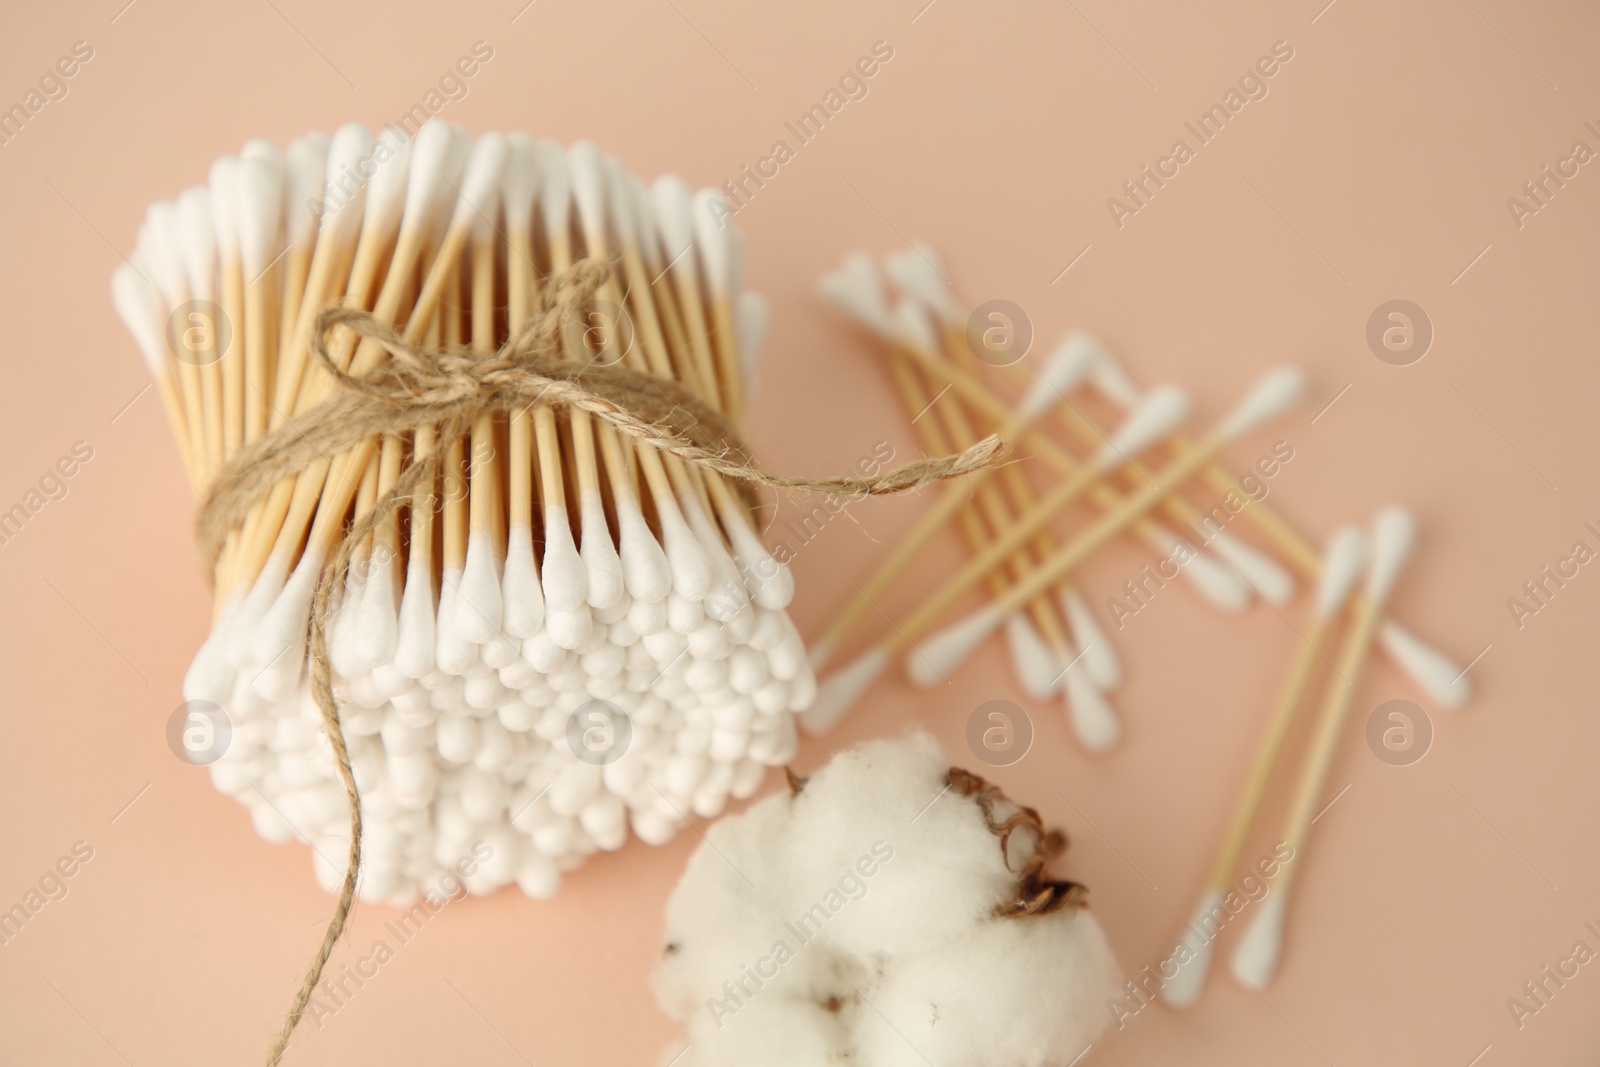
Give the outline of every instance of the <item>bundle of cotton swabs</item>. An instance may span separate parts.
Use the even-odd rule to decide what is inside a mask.
[[[1061,693],[1075,734],[1090,752],[1109,751],[1121,737],[1121,721],[1106,695],[1122,681],[1122,667],[1105,629],[1072,583],[1074,571],[1099,548],[1126,530],[1159,558],[1171,559],[1194,590],[1220,611],[1240,612],[1256,597],[1282,608],[1296,596],[1295,575],[1315,584],[1323,567],[1319,550],[1263,501],[1253,500],[1238,514],[1287,561],[1286,565],[1215,519],[1216,510],[1194,503],[1192,481],[1221,497],[1238,494],[1240,479],[1217,461],[1224,447],[1292,409],[1308,389],[1304,372],[1289,366],[1270,371],[1220,420],[1195,442],[1181,435],[1191,409],[1185,390],[1170,384],[1143,391],[1103,344],[1083,332],[1071,334],[1048,356],[1009,367],[1023,391],[1014,403],[1001,398],[979,366],[1018,359],[1015,353],[984,351],[970,333],[972,310],[956,298],[933,250],[920,245],[887,257],[882,267],[865,253],[854,253],[821,280],[823,298],[884,342],[890,370],[924,448],[933,453],[963,446],[991,431],[1014,443],[1030,469],[1047,468],[1051,489],[1041,493],[1019,464],[974,473],[948,485],[899,546],[864,580],[813,648],[813,665],[822,667],[875,602],[954,518],[959,520],[974,558],[880,640],[824,681],[816,701],[801,718],[809,730],[827,730],[884,672],[893,654],[905,651],[910,679],[923,686],[941,682],[994,632],[1004,626],[1022,686],[1037,700]],[[1441,706],[1458,707],[1469,694],[1463,670],[1390,617],[1377,625],[1377,640],[1395,663]],[[1102,430],[1073,396],[1087,388],[1124,413],[1118,426]],[[1088,504],[1095,517],[1066,543],[1059,545],[1051,523],[1073,504]],[[936,631],[940,615],[982,584],[990,595],[985,606]],[[1063,431],[1070,448],[1044,429],[1050,422]],[[891,306],[885,274],[900,292]]]
[[[439,440],[434,428],[380,436],[281,481],[228,536],[215,571],[215,625],[185,678],[185,698],[225,708],[232,737],[210,770],[215,786],[246,804],[267,840],[308,840],[323,885],[339,884],[349,840],[347,804],[307,675],[307,621],[319,572],[351,528],[395,483],[408,458],[443,450],[442,476],[356,545],[331,618],[328,655],[364,814],[362,898],[406,902],[450,868],[471,867],[468,889],[483,893],[512,882],[541,898],[590,853],[621,847],[629,829],[651,844],[755,791],[766,767],[787,762],[796,743],[792,716],[816,691],[802,640],[784,612],[793,590],[787,570],[766,552],[745,502],[721,476],[630,440],[583,410],[538,405],[481,416],[462,439]],[[242,447],[320,405],[337,388],[310,348],[318,313],[333,304],[367,311],[416,347],[490,353],[528,326],[543,287],[586,256],[611,267],[589,319],[563,333],[568,357],[612,361],[681,384],[737,426],[767,307],[742,287],[742,239],[718,225],[713,192],[692,193],[673,175],[647,188],[587,142],[564,148],[518,134],[478,137],[436,119],[409,139],[392,127],[375,136],[358,124],[298,139],[284,151],[258,140],[212,166],[208,183],[150,208],[133,257],[113,277],[114,302],[148,363],[197,494]],[[376,342],[335,329],[328,356],[357,375],[390,358]]]

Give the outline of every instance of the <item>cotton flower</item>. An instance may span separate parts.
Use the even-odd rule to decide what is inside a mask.
[[[653,979],[658,1001],[685,1031],[663,1056],[681,1067],[782,1067],[847,1063],[859,1067],[1058,1067],[1078,1058],[1108,1019],[1102,1005],[1116,993],[1121,976],[1101,930],[1086,909],[1082,886],[1049,878],[1045,863],[1064,846],[1061,836],[1046,831],[1037,815],[974,775],[947,766],[934,740],[920,732],[903,739],[871,742],[841,754],[817,774],[711,827],[668,903],[664,958]]]

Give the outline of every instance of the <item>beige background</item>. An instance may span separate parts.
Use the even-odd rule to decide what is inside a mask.
[[[1519,1032],[1505,1001],[1600,923],[1595,638],[1600,570],[1589,566],[1519,632],[1505,601],[1600,518],[1594,439],[1600,165],[1590,164],[1519,230],[1505,201],[1600,122],[1593,6],[1489,0],[1183,3],[981,4],[968,0],[753,5],[704,0],[520,1],[338,5],[292,0],[223,4],[98,0],[12,8],[0,39],[0,102],[11,103],[80,38],[95,57],[0,155],[0,310],[9,329],[0,415],[0,508],[11,506],[79,439],[95,456],[0,555],[6,730],[0,750],[0,905],[9,906],[80,839],[94,857],[0,955],[0,1058],[9,1063],[212,1064],[255,1060],[319,936],[330,902],[314,887],[304,847],[263,844],[238,806],[170,754],[161,732],[208,614],[188,535],[192,510],[156,399],[107,299],[107,282],[150,200],[173,195],[246,139],[395,118],[480,38],[495,56],[443,114],[470,127],[595,140],[645,176],[676,169],[696,184],[718,184],[755,159],[877,39],[891,43],[895,59],[738,217],[751,243],[751,278],[776,310],[749,435],[779,470],[840,471],[882,438],[911,456],[914,442],[871,346],[813,297],[814,277],[854,245],[886,253],[913,236],[935,242],[967,300],[1002,296],[1027,308],[1044,345],[1073,325],[1095,329],[1149,381],[1184,381],[1208,418],[1273,361],[1302,360],[1316,380],[1308,408],[1230,454],[1242,466],[1280,436],[1297,454],[1273,485],[1273,503],[1314,534],[1394,500],[1418,510],[1425,547],[1398,592],[1397,614],[1472,668],[1480,696],[1464,714],[1433,713],[1434,750],[1401,769],[1374,759],[1357,727],[1381,700],[1423,698],[1384,663],[1365,678],[1327,793],[1351,786],[1317,825],[1292,912],[1287,962],[1266,1000],[1220,979],[1187,1015],[1153,1006],[1090,1052],[1093,1064],[1577,1064],[1600,1052],[1600,964],[1590,964]],[[1072,832],[1069,861],[1129,971],[1160,958],[1191,906],[1295,633],[1272,609],[1223,620],[1183,591],[1165,593],[1116,638],[1129,666],[1126,745],[1097,761],[1073,747],[1058,708],[1035,706],[1036,750],[999,779]],[[321,1030],[306,1029],[290,1062],[649,1065],[671,1037],[647,990],[664,900],[696,837],[660,850],[635,846],[591,864],[546,905],[510,893],[449,907]],[[982,699],[1022,699],[995,643],[946,688],[924,694],[887,679],[837,735],[802,746],[802,769],[846,742],[925,722],[961,760],[965,717]],[[799,554],[796,620],[813,633],[927,500],[863,504]],[[1120,231],[1104,202],[1280,39],[1296,53],[1256,101]],[[1405,369],[1379,363],[1363,340],[1371,310],[1401,296],[1426,308],[1438,335],[1427,358]],[[1145,560],[1126,542],[1093,561],[1084,579],[1099,605]],[[366,951],[391,913],[366,907],[338,960]],[[960,556],[953,538],[925,562],[928,579]]]

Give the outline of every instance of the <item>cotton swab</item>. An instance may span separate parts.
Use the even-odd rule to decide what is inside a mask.
[[[1182,937],[1192,953],[1174,977],[1162,986],[1161,995],[1169,1005],[1179,1008],[1191,1006],[1203,991],[1220,925],[1217,914],[1236,874],[1246,835],[1254,821],[1269,778],[1304,699],[1327,636],[1367,564],[1367,540],[1361,528],[1350,526],[1337,529],[1330,539],[1322,564],[1320,583],[1309,622],[1291,664],[1289,675],[1269,722],[1227,832],[1220,847],[1205,891]]]
[[[1337,678],[1329,683],[1312,742],[1282,839],[1301,856],[1347,713],[1382,617],[1383,608],[1411,553],[1416,535],[1416,520],[1404,508],[1392,507],[1380,512],[1373,521],[1371,537],[1371,564],[1338,658]],[[1247,988],[1261,989],[1271,982],[1281,955],[1284,923],[1292,882],[1303,863],[1281,868],[1277,878],[1270,882],[1273,891],[1250,922],[1233,956],[1233,975]]]

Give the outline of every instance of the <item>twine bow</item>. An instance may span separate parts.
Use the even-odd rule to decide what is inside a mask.
[[[379,437],[435,426],[441,445],[465,435],[479,415],[542,403],[584,409],[642,445],[680,457],[687,463],[729,477],[753,501],[758,487],[859,496],[892,494],[976,471],[998,462],[1006,446],[994,435],[953,456],[920,459],[878,476],[813,479],[781,477],[757,467],[728,419],[684,385],[624,366],[571,358],[563,331],[588,322],[596,292],[609,276],[606,264],[586,258],[554,278],[542,292],[531,324],[490,356],[455,350],[430,350],[408,344],[393,328],[365,311],[334,306],[319,313],[311,350],[338,389],[329,400],[241,448],[209,484],[196,518],[196,539],[208,576],[214,575],[225,537],[282,480],[328,467],[330,457],[372,447]],[[430,495],[443,463],[444,448],[412,455],[393,486],[353,522],[320,571],[312,603],[306,644],[312,685],[351,812],[349,858],[338,901],[322,943],[268,1051],[268,1067],[279,1062],[350,916],[361,862],[362,808],[340,719],[327,648],[331,594],[356,545],[427,486]],[[353,372],[341,367],[330,351],[329,338],[342,329],[378,346],[388,356],[368,370]]]

